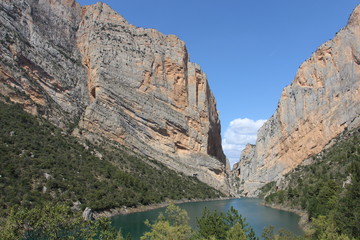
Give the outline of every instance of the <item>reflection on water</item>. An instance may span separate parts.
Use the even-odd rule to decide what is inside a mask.
[[[190,219],[190,224],[195,230],[196,226],[196,218],[201,216],[204,208],[207,207],[210,211],[227,212],[232,206],[237,209],[242,216],[245,217],[249,225],[253,227],[257,235],[260,236],[264,228],[272,224],[277,229],[283,228],[297,234],[304,234],[298,225],[300,217],[296,214],[280,210],[274,209],[260,205],[261,200],[252,198],[241,198],[239,199],[222,200],[202,202],[196,202],[179,204],[179,206],[188,212]],[[152,222],[156,219],[160,212],[164,212],[165,208],[161,208],[145,212],[116,216],[112,218],[113,224],[116,228],[121,229],[125,236],[130,232],[134,239],[139,239],[142,234],[150,229],[143,223],[147,218]]]

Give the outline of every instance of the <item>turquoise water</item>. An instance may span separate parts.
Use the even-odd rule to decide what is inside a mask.
[[[237,209],[242,216],[245,217],[249,225],[253,227],[257,235],[260,236],[264,228],[272,224],[277,229],[283,228],[299,235],[304,234],[298,224],[300,217],[293,213],[266,207],[260,204],[261,200],[253,198],[242,198],[238,199],[222,200],[200,202],[177,204],[188,212],[190,219],[190,225],[196,230],[196,218],[201,217],[204,208],[206,207],[211,211],[215,210],[225,212],[229,210],[232,206]],[[130,232],[134,240],[140,239],[144,232],[150,229],[143,223],[147,218],[152,222],[156,219],[160,212],[164,212],[165,208],[161,208],[145,212],[135,213],[124,215],[119,215],[112,218],[112,223],[117,229],[121,228],[125,237]]]

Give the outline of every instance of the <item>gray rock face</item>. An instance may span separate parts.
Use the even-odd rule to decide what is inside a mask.
[[[284,89],[276,111],[273,116],[269,119],[259,131],[256,146],[243,152],[240,161],[232,172],[233,186],[235,180],[240,185],[238,191],[241,195],[256,196],[260,187],[271,181],[275,181],[311,156],[322,151],[331,140],[347,128],[354,128],[360,126],[360,13],[360,6],[358,6],[351,16],[347,25],[331,40],[322,45],[310,58],[301,65],[292,83]]]
[[[92,210],[89,208],[87,206],[83,212],[82,216],[84,220],[92,220],[94,219]]]
[[[0,14],[0,37],[1,45],[0,74],[1,94],[8,96],[15,102],[19,102],[30,112],[39,114],[62,126],[78,116],[87,104],[86,83],[84,79],[86,72],[79,59],[80,53],[76,47],[74,30],[80,21],[81,11],[80,6],[70,1],[62,3],[58,1],[2,1],[0,5],[1,9]]]
[[[0,93],[23,105],[26,110],[49,119],[64,128],[70,124],[77,126],[74,135],[94,141],[105,139],[116,141],[135,151],[160,161],[171,168],[189,175],[197,174],[198,178],[216,188],[228,192],[226,160],[221,147],[220,124],[215,101],[210,89],[205,75],[198,65],[190,62],[185,44],[174,35],[167,36],[153,29],[146,29],[134,27],[105,4],[99,3],[95,5],[82,7],[72,0],[41,1],[29,0],[16,1],[8,0],[0,3],[1,37],[0,82],[1,86]]]

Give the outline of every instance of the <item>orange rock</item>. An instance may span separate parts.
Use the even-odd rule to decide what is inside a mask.
[[[305,160],[323,150],[329,142],[347,128],[354,128],[360,126],[360,46],[360,6],[358,6],[351,16],[347,25],[331,40],[325,43],[307,60],[301,65],[292,83],[284,89],[276,111],[273,116],[269,119],[259,131],[256,146],[249,151],[245,149],[242,154],[240,161],[232,173],[240,179],[241,184],[237,192],[241,192],[242,195],[253,196],[257,195],[259,188],[270,181],[276,181]]]

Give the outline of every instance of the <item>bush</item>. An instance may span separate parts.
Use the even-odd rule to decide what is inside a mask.
[[[274,182],[266,185],[262,188],[262,193],[267,203],[278,203],[293,207],[304,209],[309,214],[310,220],[320,219],[324,222],[321,217],[327,218],[336,229],[337,234],[343,237],[346,235],[350,237],[356,237],[360,236],[360,182],[360,128],[350,132],[346,132],[337,139],[337,143],[322,153],[313,157],[314,164],[306,166],[299,166],[291,172],[285,176],[285,188],[281,189],[276,189]]]
[[[185,176],[169,169],[156,161],[136,156],[132,153],[113,147],[105,143],[101,146],[95,146],[86,142],[87,148],[78,139],[66,134],[43,119],[37,118],[26,113],[19,106],[0,102],[0,218],[7,214],[7,209],[17,205],[29,207],[36,207],[45,202],[55,203],[60,202],[72,206],[73,202],[80,201],[82,208],[89,207],[96,211],[126,206],[130,207],[161,202],[167,199],[174,199],[215,198],[224,195],[194,178]],[[95,152],[102,153],[102,160],[95,156]]]

